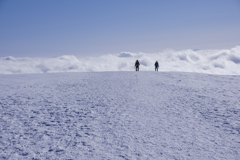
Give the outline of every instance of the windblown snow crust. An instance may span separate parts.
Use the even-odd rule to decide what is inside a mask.
[[[240,159],[240,93],[240,76],[223,76],[192,73],[156,72],[102,72],[100,73],[72,73],[5,75],[0,75],[0,159],[79,159],[83,160],[94,159],[98,160],[107,159],[119,160],[124,159],[202,159]]]
[[[125,52],[118,54],[113,54],[105,55],[98,57],[92,57],[81,59],[79,59],[72,55],[65,55],[60,57],[54,58],[42,59],[44,58],[26,58],[4,57],[0,58],[0,74],[28,73],[42,73],[65,72],[83,72],[106,71],[134,71],[134,64],[137,59],[140,61],[140,71],[154,71],[154,65],[155,61],[159,61],[159,71],[170,71],[193,72],[206,73],[213,74],[236,75],[240,75],[240,46],[236,46],[235,48],[222,50],[190,50],[176,51],[169,49],[162,52],[153,54],[141,53],[135,53]]]

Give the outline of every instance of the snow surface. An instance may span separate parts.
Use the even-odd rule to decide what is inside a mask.
[[[129,159],[133,160],[158,159],[202,159],[240,160],[240,76],[229,76],[173,72],[96,72],[94,73],[67,73],[33,74],[0,75],[0,159],[79,159],[83,160],[92,159],[96,160],[109,159],[120,160]]]
[[[135,53],[125,52],[118,54],[109,54],[98,57],[78,58],[73,55],[66,55],[58,57],[50,58],[30,58],[28,57],[22,58],[7,56],[9,57],[0,57],[0,74],[9,74],[36,73],[45,73],[68,72],[88,72],[111,71],[134,71],[134,65],[136,60],[138,59],[140,63],[140,71],[154,71],[154,64],[157,60],[159,63],[159,71],[170,71],[193,72],[213,74],[228,75],[240,75],[240,45],[230,49],[212,50],[193,50],[191,49],[179,51],[175,51],[171,49],[167,49],[161,52],[157,53]]]

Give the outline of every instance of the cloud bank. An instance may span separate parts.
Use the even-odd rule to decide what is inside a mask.
[[[34,73],[44,73],[67,72],[89,72],[112,71],[135,71],[134,64],[137,59],[138,59],[140,63],[140,71],[154,71],[154,65],[155,61],[159,61],[159,71],[170,71],[193,72],[213,74],[236,75],[240,75],[240,46],[235,47],[230,49],[216,50],[190,50],[175,51],[171,49],[168,49],[158,53],[136,53],[124,52],[117,54],[111,54],[105,55],[98,57],[80,58],[80,59],[72,55],[65,55],[60,57],[54,58],[32,58],[24,57],[26,58],[8,57],[0,57],[0,74],[11,74]]]

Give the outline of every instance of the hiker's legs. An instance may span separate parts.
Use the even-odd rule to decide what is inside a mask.
[[[139,67],[136,67],[136,71],[139,71]]]

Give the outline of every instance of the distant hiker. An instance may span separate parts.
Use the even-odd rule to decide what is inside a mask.
[[[158,61],[156,61],[155,64],[155,71],[158,71],[158,67],[159,67]]]
[[[139,68],[140,64],[138,60],[135,62],[136,71],[139,71]]]

